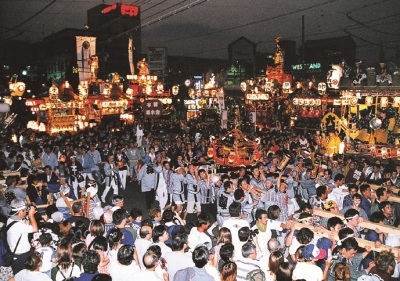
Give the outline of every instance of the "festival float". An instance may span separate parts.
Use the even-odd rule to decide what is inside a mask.
[[[136,100],[141,102],[146,109],[144,113],[146,117],[153,118],[161,116],[163,104],[172,104],[169,91],[165,91],[162,82],[155,76],[150,75],[149,69],[145,59],[138,63],[139,74],[134,74],[134,66],[131,64],[131,74],[125,76],[129,83],[125,92],[121,77],[118,73],[111,73],[108,80],[104,81],[97,78],[98,68],[98,58],[95,54],[95,37],[77,37],[78,69],[80,82],[78,88],[78,93],[74,92],[69,82],[65,81],[58,85],[54,83],[49,89],[49,96],[42,98],[31,98],[26,100],[26,105],[37,116],[36,120],[28,121],[27,128],[53,135],[63,132],[74,132],[95,126],[106,116],[116,115],[127,124],[132,124],[134,120],[133,114],[128,111]],[[88,93],[91,88],[98,89],[99,94]]]
[[[249,166],[257,162],[261,158],[261,153],[258,148],[261,140],[252,141],[238,129],[233,129],[225,135],[223,137],[215,139],[215,137],[211,135],[210,139],[211,145],[207,152],[207,157],[214,160],[215,164],[222,165],[220,166],[237,167],[242,165]]]

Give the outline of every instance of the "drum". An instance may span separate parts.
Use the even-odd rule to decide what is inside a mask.
[[[379,129],[377,130],[376,130],[374,134],[376,143],[387,143],[388,139],[388,132],[387,130]]]

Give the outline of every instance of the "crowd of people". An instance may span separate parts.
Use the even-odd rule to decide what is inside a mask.
[[[214,170],[207,158],[210,135],[223,136],[226,132],[217,128],[207,128],[197,121],[176,123],[164,121],[155,124],[129,126],[107,123],[75,134],[63,133],[53,137],[23,129],[18,135],[17,142],[4,142],[0,155],[0,169],[17,175],[5,175],[4,184],[0,186],[1,227],[1,280],[149,280],[308,280],[400,280],[400,267],[397,262],[400,237],[395,230],[400,224],[400,205],[392,200],[400,187],[400,166],[393,162],[384,163],[368,157],[356,158],[337,154],[338,149],[328,150],[312,133],[274,130],[263,132],[248,132],[249,137],[260,137],[261,159],[250,167],[238,167],[228,170]],[[139,185],[145,199],[146,210],[138,208],[137,202],[125,202],[123,194],[129,185]],[[327,142],[339,139],[335,133],[330,131]],[[289,154],[291,159],[287,168],[280,165]],[[326,211],[331,216],[316,215],[316,210]],[[373,229],[363,227],[365,222],[375,223]]]

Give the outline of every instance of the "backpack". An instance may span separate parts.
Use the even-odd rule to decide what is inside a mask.
[[[265,273],[260,269],[254,269],[247,274],[246,279],[246,280],[253,281],[264,281],[266,280]]]
[[[6,267],[11,266],[14,260],[15,254],[15,252],[19,244],[21,237],[21,235],[18,240],[18,241],[14,250],[14,252],[11,252],[9,245],[7,241],[7,233],[10,228],[16,223],[19,221],[14,221],[7,225],[5,223],[0,230],[0,266],[4,266]]]

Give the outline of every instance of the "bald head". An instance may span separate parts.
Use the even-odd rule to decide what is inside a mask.
[[[152,237],[152,228],[149,226],[142,226],[140,230],[139,234],[142,239],[150,240]]]
[[[149,270],[153,270],[153,272],[158,264],[158,256],[153,253],[148,251],[148,252],[145,253],[143,257],[143,264],[145,268]]]
[[[279,241],[275,238],[271,238],[268,242],[268,248],[270,252],[276,251],[280,249],[281,246]]]

